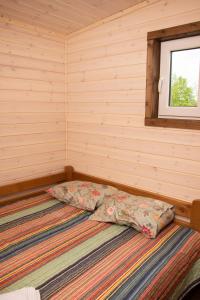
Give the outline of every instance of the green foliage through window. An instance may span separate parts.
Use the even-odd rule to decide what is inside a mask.
[[[177,77],[176,75],[173,75],[171,84],[171,88],[170,105],[171,106],[177,107],[182,106],[187,106],[191,107],[193,106],[197,106],[197,100],[194,94],[193,88],[189,86],[188,83],[187,79],[181,76]]]

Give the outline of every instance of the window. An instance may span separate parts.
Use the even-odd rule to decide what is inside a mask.
[[[161,30],[148,33],[147,65],[146,107],[145,125],[195,129],[200,129],[200,22],[188,24]]]
[[[158,109],[159,107],[158,116],[160,117],[181,118],[194,119],[200,119],[200,112],[199,85],[200,81],[199,77],[200,69],[200,36],[195,37],[186,38],[163,42],[161,44],[160,78],[158,84],[159,100]]]

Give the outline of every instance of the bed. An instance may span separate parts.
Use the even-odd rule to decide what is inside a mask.
[[[168,299],[178,299],[186,285],[186,278],[192,268],[196,267],[199,273],[200,245],[200,234],[192,228],[199,229],[197,214],[199,201],[195,201],[195,213],[193,205],[172,199],[167,200],[175,203],[176,208],[182,218],[166,227],[155,239],[148,239],[130,227],[88,220],[91,213],[60,202],[44,192],[44,187],[36,191],[31,190],[29,194],[16,197],[19,201],[15,202],[12,195],[0,209],[1,256],[0,281],[1,293],[18,289],[25,286],[32,286],[40,291],[41,299]],[[40,180],[40,185],[58,181],[78,179],[100,182],[104,180],[75,172],[69,166],[64,173],[52,178]],[[37,183],[30,181],[19,185],[13,185],[10,190],[15,191],[21,189],[23,192]],[[121,189],[140,194],[145,194],[147,192],[120,185]],[[9,185],[0,191],[6,196]],[[190,216],[191,220],[187,221],[187,216]],[[187,226],[181,226],[185,222]]]

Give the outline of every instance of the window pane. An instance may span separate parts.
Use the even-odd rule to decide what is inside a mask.
[[[200,48],[196,48],[193,49],[174,51],[171,52],[171,72],[170,77],[171,75],[170,81],[169,106],[176,107],[194,107],[198,105],[199,82],[200,64]]]

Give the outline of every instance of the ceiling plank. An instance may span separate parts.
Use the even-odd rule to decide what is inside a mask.
[[[39,26],[51,31],[59,32],[66,35],[79,30],[114,14],[145,1],[146,0],[50,0],[46,1],[42,0],[7,0],[0,3],[0,7],[1,17],[14,19],[20,22],[23,22],[33,26]]]

